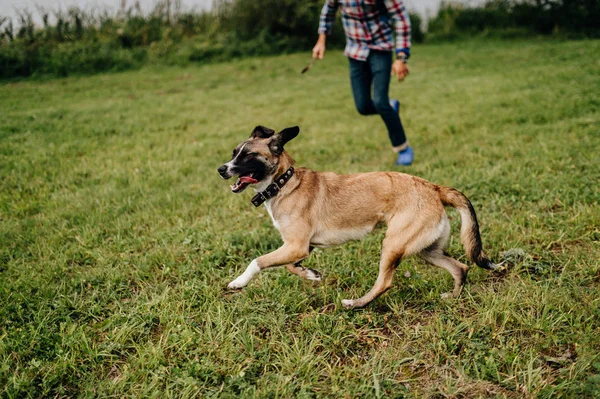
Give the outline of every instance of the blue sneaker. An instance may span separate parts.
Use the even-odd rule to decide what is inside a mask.
[[[413,147],[408,146],[408,147],[398,153],[398,157],[395,164],[398,166],[410,166],[412,163],[414,159],[414,152],[412,148]]]
[[[391,107],[398,113],[399,113],[400,106],[400,102],[396,99],[391,99],[389,102]]]

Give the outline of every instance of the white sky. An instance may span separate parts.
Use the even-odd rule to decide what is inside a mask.
[[[47,11],[51,11],[60,9],[64,10],[69,7],[75,5],[83,8],[89,10],[97,8],[117,11],[120,7],[123,0],[0,0],[0,15],[12,17],[16,15],[15,9],[20,9],[27,8],[37,17],[36,6],[40,6]],[[440,0],[404,0],[406,5],[409,10],[418,12],[424,16],[432,16],[437,10]],[[184,10],[210,8],[212,4],[213,0],[179,0]],[[152,9],[154,4],[156,4],[157,0],[138,0],[143,10],[148,11]],[[484,0],[460,0],[464,3],[480,3]],[[134,5],[135,0],[125,0],[128,6]]]
[[[30,10],[37,18],[37,6],[42,7],[45,11],[65,10],[73,5],[88,10],[98,9],[102,10],[106,9],[115,12],[121,8],[122,0],[0,0],[0,15],[14,17],[16,14],[15,10],[25,8]],[[195,8],[199,9],[210,8],[213,0],[180,0],[183,9],[188,10]],[[150,11],[157,2],[156,0],[139,0],[142,10],[146,11]],[[136,0],[126,0],[127,7],[132,7]]]

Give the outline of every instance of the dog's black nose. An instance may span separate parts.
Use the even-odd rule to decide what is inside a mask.
[[[226,165],[223,165],[218,168],[218,172],[222,177],[226,177],[227,167]]]

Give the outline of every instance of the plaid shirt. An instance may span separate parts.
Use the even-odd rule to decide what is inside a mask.
[[[370,50],[390,51],[394,50],[391,25],[388,20],[392,20],[396,34],[396,53],[403,52],[409,57],[411,44],[410,37],[411,26],[409,16],[401,0],[326,0],[321,13],[318,34],[327,34],[331,32],[337,9],[341,7],[342,20],[347,40],[344,55],[357,60],[365,61],[369,54]]]

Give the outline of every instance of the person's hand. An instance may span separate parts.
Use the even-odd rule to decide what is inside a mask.
[[[396,75],[398,80],[398,82],[402,82],[408,74],[409,72],[408,65],[400,60],[397,60],[393,63],[392,68],[391,75]]]
[[[325,45],[325,41],[320,38],[319,39],[314,47],[312,51],[314,60],[315,59],[323,59],[326,47]]]

